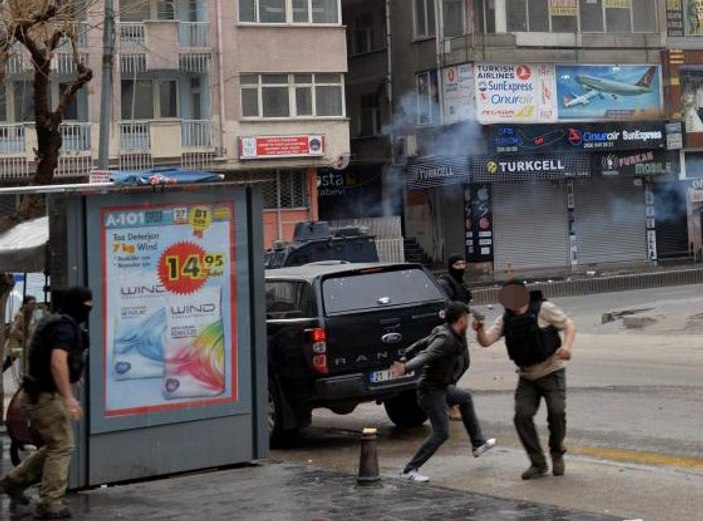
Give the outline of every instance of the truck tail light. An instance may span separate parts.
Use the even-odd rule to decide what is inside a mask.
[[[313,371],[319,374],[327,374],[329,370],[327,362],[327,331],[323,328],[314,328],[305,331],[308,342],[312,347],[312,365]]]

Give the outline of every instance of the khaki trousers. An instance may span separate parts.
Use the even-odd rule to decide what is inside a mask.
[[[62,399],[58,393],[39,393],[37,404],[33,403],[27,394],[23,392],[20,398],[22,406],[26,413],[32,425],[40,434],[46,444],[24,461],[8,475],[9,479],[20,486],[28,486],[41,480],[41,487],[39,497],[39,503],[50,508],[60,507],[68,485],[69,466],[74,449],[74,435],[71,417],[66,409]]]

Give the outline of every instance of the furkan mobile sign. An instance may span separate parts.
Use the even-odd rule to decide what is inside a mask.
[[[660,118],[662,114],[661,70],[657,65],[557,65],[556,70],[556,77],[558,104],[558,120],[652,120]]]
[[[110,207],[102,209],[102,272],[104,284],[105,415],[109,417],[132,415],[179,408],[233,402],[237,400],[236,364],[237,360],[235,277],[234,202],[222,201],[211,203],[158,205],[145,207]]]
[[[527,123],[554,122],[557,118],[554,65],[548,64],[522,64],[514,65],[492,64],[476,64],[475,71],[477,118],[480,123]]]

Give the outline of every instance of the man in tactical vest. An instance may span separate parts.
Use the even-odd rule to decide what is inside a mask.
[[[461,302],[469,306],[472,299],[472,292],[465,283],[464,279],[466,268],[466,262],[464,256],[456,254],[449,257],[448,262],[448,271],[439,277],[440,284],[451,302]],[[468,346],[466,350],[459,360],[454,374],[453,381],[454,385],[458,382],[468,369],[469,363]],[[458,406],[449,407],[449,418],[453,421],[461,421],[461,415]]]
[[[548,414],[549,440],[553,475],[560,476],[565,472],[563,456],[565,450],[563,446],[566,430],[566,385],[565,372],[566,362],[570,360],[576,332],[575,324],[555,305],[542,299],[541,292],[530,293],[522,282],[510,279],[499,292],[499,301],[505,308],[505,313],[486,330],[482,321],[476,320],[473,325],[479,345],[487,348],[504,336],[509,356],[518,367],[519,378],[515,398],[515,411],[514,422],[517,432],[531,462],[531,466],[522,474],[522,479],[526,480],[544,476],[547,472],[547,462],[533,421],[541,400],[545,399]],[[560,333],[564,336],[563,344]]]
[[[458,405],[464,425],[472,443],[474,457],[478,457],[495,446],[495,439],[484,439],[474,408],[472,396],[468,391],[457,388],[452,381],[458,359],[467,351],[468,308],[465,304],[458,302],[451,302],[445,311],[445,324],[435,328],[429,336],[415,343],[407,349],[404,358],[393,363],[391,370],[395,376],[399,377],[416,370],[422,371],[417,393],[419,406],[429,417],[432,427],[432,433],[401,473],[401,477],[408,480],[423,483],[428,482],[429,478],[419,473],[419,469],[440,447],[449,438],[449,424],[447,414],[447,406]]]
[[[70,510],[62,503],[68,483],[69,466],[74,447],[74,437],[72,420],[79,420],[83,414],[81,404],[74,398],[72,386],[82,379],[84,360],[84,348],[88,345],[80,325],[86,321],[92,306],[92,292],[85,287],[72,287],[63,293],[58,313],[50,315],[40,321],[31,340],[28,355],[29,371],[22,384],[21,403],[32,425],[42,437],[44,445],[0,481],[0,490],[19,503],[28,504],[30,499],[23,492],[28,486],[41,480],[39,500],[34,510],[34,518],[39,519],[61,519],[70,517]]]

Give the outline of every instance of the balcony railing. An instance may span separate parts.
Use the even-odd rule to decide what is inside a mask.
[[[13,156],[22,155],[26,154],[25,123],[12,123],[10,124],[4,123],[0,125],[0,155],[11,155]]]
[[[209,22],[179,22],[178,32],[179,46],[181,48],[205,48],[210,46],[209,39]]]
[[[151,149],[150,130],[150,121],[124,121],[119,123],[120,147],[120,151],[135,152],[147,152]]]
[[[146,47],[146,27],[144,23],[138,22],[121,22],[118,24],[119,34],[120,50],[130,52],[144,52]]]
[[[87,122],[68,122],[61,125],[60,130],[62,141],[62,151],[79,152],[88,152],[92,150],[91,141],[91,123]]]
[[[182,137],[182,148],[189,151],[198,150],[208,150],[213,147],[214,139],[214,132],[215,128],[213,122],[209,120],[183,120],[181,129]]]

